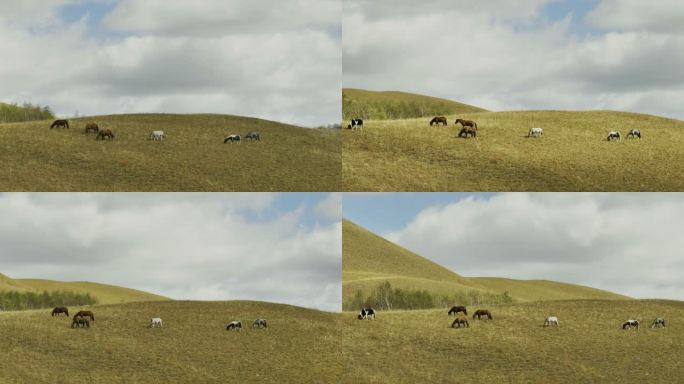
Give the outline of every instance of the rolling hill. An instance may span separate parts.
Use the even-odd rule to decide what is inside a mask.
[[[7,191],[297,191],[336,191],[340,189],[341,179],[340,134],[338,130],[302,128],[259,119],[220,115],[179,115],[150,114],[146,115],[118,115],[71,119],[71,129],[49,129],[50,121],[7,124],[0,124],[0,190]],[[101,129],[111,129],[116,137],[111,141],[96,141],[94,135],[84,135],[84,125],[91,121],[98,123]],[[245,134],[251,131],[260,131],[262,142],[243,142],[239,144],[223,144],[223,137],[228,134]],[[162,142],[147,140],[152,130],[163,130],[168,137]]]
[[[0,313],[0,338],[3,344],[0,362],[0,382],[5,383],[208,383],[220,382],[261,383],[283,382],[292,383],[338,382],[343,367],[340,355],[339,315],[286,305],[247,301],[213,302],[162,301],[156,302],[120,304],[91,307],[96,317],[90,328],[72,329],[68,317],[51,317],[49,311],[33,311]],[[244,330],[227,332],[224,324],[233,320],[243,320]],[[156,329],[146,328],[150,317],[162,317],[165,327]],[[258,317],[268,319],[268,329],[251,329],[251,322]]]
[[[628,299],[624,296],[605,291],[577,285],[541,280],[521,280],[485,277],[463,277],[431,261],[370,232],[363,228],[347,220],[343,220],[343,302],[347,302],[360,290],[365,294],[385,281],[389,281],[392,286],[414,290],[423,289],[436,294],[450,294],[456,291],[464,291],[473,290],[500,294],[507,291],[516,303],[541,300],[598,299],[606,300]]]
[[[429,126],[430,115],[418,118],[366,121],[362,131],[342,130],[343,189],[347,191],[618,191],[683,191],[684,185],[684,122],[648,115],[609,111],[570,112],[566,111],[521,111],[517,112],[462,112],[447,114],[449,126]],[[457,137],[461,126],[455,127],[454,122],[457,117],[476,121],[479,127],[476,139],[464,139]],[[624,136],[631,128],[640,128],[643,139],[612,142],[606,140],[608,131],[619,130]],[[526,137],[531,127],[543,127],[545,137],[531,139]]]

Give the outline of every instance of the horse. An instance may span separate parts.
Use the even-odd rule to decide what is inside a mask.
[[[456,315],[460,312],[463,312],[467,317],[467,311],[465,306],[454,306],[448,311],[448,315],[451,316],[452,314]]]
[[[465,327],[469,327],[469,324],[466,318],[456,318],[452,323],[451,327],[454,328],[457,326],[458,328]]]
[[[445,126],[448,125],[448,122],[446,117],[442,116],[437,116],[439,117],[434,117],[430,122],[430,126],[437,125],[441,124]]]
[[[663,328],[666,326],[665,321],[665,319],[659,317],[655,319],[654,320],[651,325],[651,328],[658,328],[662,326]]]
[[[89,328],[90,326],[90,324],[87,318],[81,317],[74,317],[74,318],[71,325],[72,328],[77,327],[85,327]]]
[[[92,321],[96,321],[95,320],[93,312],[89,311],[79,311],[74,317],[74,319],[78,317],[82,317],[84,318],[89,317]]]
[[[51,315],[52,317],[57,316],[59,316],[59,314],[63,313],[68,317],[69,317],[68,308],[66,307],[57,307],[53,309]]]
[[[557,317],[555,316],[550,316],[546,318],[543,325],[545,327],[551,327],[549,326],[554,325],[557,327],[559,326],[559,322]]]
[[[492,317],[490,311],[482,309],[479,309],[474,313],[473,318],[474,320],[477,316],[478,321],[479,320],[484,316],[488,317],[491,321]]]
[[[363,120],[361,119],[351,119],[351,124],[349,124],[347,128],[352,130],[361,129],[363,128]]]
[[[232,134],[233,135],[226,136],[224,139],[224,144],[230,142],[231,144],[236,142],[239,144],[241,140],[241,139],[240,135]]]
[[[256,141],[260,141],[260,134],[257,132],[250,132],[245,136],[245,140]]]
[[[619,131],[612,131],[608,133],[607,141],[620,140],[621,140],[621,135]]]
[[[69,124],[68,120],[55,120],[50,127],[50,129],[57,128],[69,128]]]
[[[630,319],[623,323],[622,327],[623,331],[625,329],[635,328],[634,327],[638,330],[639,330],[639,321]]]
[[[470,127],[474,129],[475,130],[477,130],[477,126],[476,122],[470,120],[458,119],[455,122],[456,125],[461,124],[463,128],[468,127]]]
[[[233,321],[229,323],[226,325],[226,329],[227,331],[234,330],[240,330],[242,329],[242,325],[241,321],[237,320],[239,321]]]
[[[641,139],[641,133],[639,129],[631,129],[628,135],[627,136],[628,139],[634,139],[636,138]]]
[[[162,328],[163,326],[163,322],[161,318],[151,318],[149,324],[148,328]]]
[[[103,139],[101,140],[107,139],[111,140],[112,139],[115,137],[113,133],[110,129],[100,130],[96,137],[96,141],[97,140]]]
[[[543,132],[542,128],[531,128],[527,136],[528,138],[533,137],[543,137]]]
[[[459,137],[468,138],[469,133],[471,136],[472,137],[477,137],[477,130],[471,127],[463,127],[459,133],[458,135]]]
[[[159,130],[155,130],[150,133],[149,139],[155,141],[163,141],[165,138],[165,134],[163,131]]]
[[[96,133],[100,132],[99,131],[99,126],[95,123],[87,123],[85,127],[85,134],[87,134],[91,132]]]
[[[362,308],[359,313],[357,317],[357,319],[361,320],[365,319],[369,320],[371,319],[375,320],[375,310],[372,308]]]
[[[258,327],[259,329],[264,328],[268,328],[267,323],[268,322],[264,319],[257,319],[253,322],[252,326],[253,328]]]

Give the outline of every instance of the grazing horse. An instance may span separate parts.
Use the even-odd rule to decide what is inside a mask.
[[[664,329],[665,325],[666,327],[665,320],[666,319],[658,317],[652,322],[651,327],[652,328],[658,328],[662,326]]]
[[[458,135],[459,137],[468,138],[468,134],[469,135],[472,137],[477,137],[477,130],[471,127],[463,127],[459,133]]]
[[[106,139],[111,140],[115,137],[113,133],[110,129],[104,129],[99,132],[96,137],[96,141],[97,140],[103,139],[102,140]]]
[[[550,316],[546,318],[543,325],[545,327],[551,327],[549,326],[554,325],[557,327],[559,326],[559,322],[557,317],[555,316]]]
[[[430,126],[437,125],[441,124],[445,126],[448,125],[448,121],[446,117],[442,116],[437,116],[439,117],[434,117],[430,122]]]
[[[542,128],[534,127],[536,128],[531,128],[527,136],[528,138],[533,137],[543,137],[543,132]]]
[[[479,309],[474,313],[473,318],[474,320],[477,316],[478,321],[479,320],[484,316],[488,317],[491,321],[492,317],[490,311],[481,309]]]
[[[87,318],[83,317],[74,317],[71,327],[73,328],[76,327],[85,327],[89,328],[90,326],[90,324]]]
[[[237,320],[239,321],[233,321],[227,324],[226,326],[226,330],[230,331],[231,330],[240,330],[242,329],[242,325],[241,321]]]
[[[470,127],[474,129],[475,130],[477,130],[477,126],[476,122],[470,120],[458,119],[455,122],[456,125],[461,124],[464,128],[466,127]]]
[[[452,314],[456,315],[460,312],[463,312],[467,317],[467,311],[465,306],[454,306],[448,311],[448,315],[451,316]]]
[[[239,144],[241,140],[241,139],[240,135],[233,134],[233,135],[226,136],[224,139],[224,144],[230,142],[231,144],[236,142],[237,143]]]
[[[620,140],[621,140],[621,135],[619,131],[612,131],[608,133],[607,141]]]
[[[51,315],[52,317],[57,316],[59,316],[59,314],[64,313],[67,317],[69,316],[68,309],[67,307],[57,307],[53,309]]]
[[[375,310],[372,308],[362,308],[359,313],[357,317],[357,319],[361,320],[365,319],[369,320],[371,319],[375,320]]]
[[[69,124],[68,120],[55,120],[50,127],[50,129],[57,128],[69,128]]]
[[[85,127],[85,134],[91,133],[98,133],[99,131],[99,126],[95,123],[87,123]]]
[[[159,130],[155,130],[150,133],[149,139],[155,141],[163,141],[165,138],[165,134],[163,131]]]
[[[454,328],[457,326],[458,328],[465,327],[469,327],[469,324],[466,318],[456,318],[452,323],[451,327]]]
[[[351,124],[349,124],[347,128],[352,130],[361,129],[363,128],[363,120],[361,119],[351,119]]]
[[[260,134],[257,132],[250,132],[245,136],[245,140],[256,141],[260,141]]]
[[[151,318],[149,324],[148,328],[162,328],[163,326],[163,322],[161,318]]]
[[[88,317],[93,321],[95,321],[95,320],[93,312],[89,311],[79,311],[74,317],[74,318],[81,317],[85,318]]]
[[[639,129],[631,129],[628,135],[627,136],[628,139],[634,139],[636,138],[641,139],[641,133]]]
[[[267,323],[268,322],[264,319],[257,319],[253,322],[252,326],[253,328],[258,327],[259,329],[264,328],[268,328]]]
[[[637,328],[635,329],[639,330],[639,321],[630,319],[623,323],[622,329]]]

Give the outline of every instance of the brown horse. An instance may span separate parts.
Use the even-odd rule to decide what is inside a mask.
[[[96,140],[113,139],[115,137],[113,133],[110,129],[105,129],[100,131],[99,130],[98,136],[97,134]]]
[[[470,127],[467,126],[462,128],[458,135],[459,137],[468,138],[468,134],[469,135],[474,138],[477,137],[477,130],[471,127]]]
[[[51,315],[52,317],[57,316],[59,316],[59,314],[64,313],[67,317],[69,316],[68,309],[65,307],[57,307],[53,309]]]
[[[86,318],[82,317],[74,317],[71,327],[73,328],[76,327],[85,327],[89,328],[90,325],[88,320]]]
[[[474,129],[475,130],[477,130],[477,126],[476,122],[470,120],[458,119],[455,122],[456,125],[461,124],[463,128],[464,127],[470,127]]]
[[[448,311],[448,315],[451,316],[452,314],[456,315],[460,312],[463,312],[467,317],[467,311],[465,306],[454,306]]]
[[[464,327],[469,327],[469,323],[468,323],[467,319],[463,318],[458,318],[454,320],[451,326],[453,328],[457,327],[460,328],[463,326]]]
[[[57,128],[69,128],[69,124],[68,120],[55,120],[50,127],[50,129]]]
[[[85,127],[85,133],[87,134],[91,132],[94,133],[98,133],[99,131],[99,126],[95,123],[88,123]]]
[[[482,309],[479,309],[474,313],[473,318],[474,320],[477,316],[478,321],[479,320],[484,316],[488,317],[491,321],[492,317],[490,311]]]
[[[442,116],[437,116],[439,117],[434,117],[430,122],[430,126],[437,125],[441,124],[445,126],[448,125],[448,122],[446,117]]]
[[[74,317],[74,319],[81,317],[81,318],[85,318],[89,317],[92,321],[96,321],[95,320],[93,312],[89,311],[79,311]]]

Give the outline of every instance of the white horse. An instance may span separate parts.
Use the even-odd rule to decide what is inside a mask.
[[[161,318],[152,318],[150,319],[149,328],[162,328],[163,326],[163,322]]]
[[[163,131],[159,130],[156,130],[151,132],[149,137],[151,141],[152,140],[157,141],[161,141],[165,139],[165,134]]]
[[[622,327],[623,329],[636,328],[638,331],[639,329],[639,322],[640,321],[631,319],[625,322]]]
[[[546,318],[544,322],[544,327],[548,327],[552,325],[554,325],[557,327],[559,326],[559,322],[557,317],[555,316],[550,316]]]
[[[665,325],[665,320],[666,319],[658,317],[660,318],[656,318],[651,325],[651,328],[657,328],[662,326],[664,329]]]
[[[531,137],[543,137],[543,130],[542,128],[534,127],[536,128],[531,128],[529,132],[528,133],[528,138]]]

